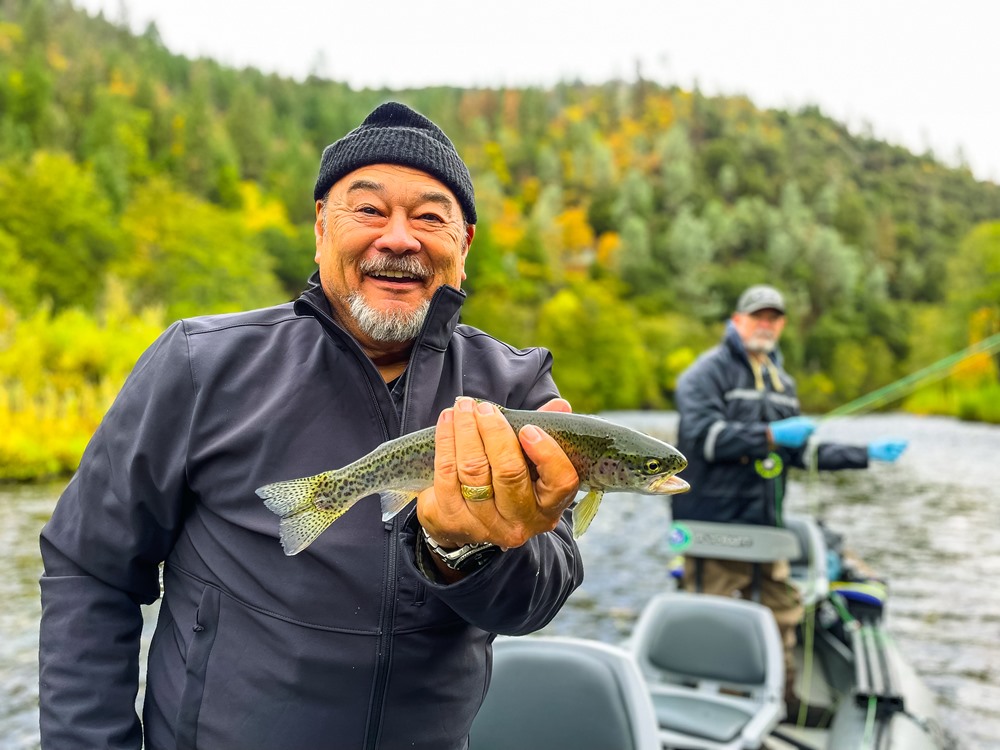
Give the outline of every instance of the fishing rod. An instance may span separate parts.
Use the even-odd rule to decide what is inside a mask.
[[[818,419],[823,420],[869,411],[909,394],[918,388],[946,377],[950,374],[950,370],[958,363],[971,356],[982,353],[991,353],[1000,349],[1000,332],[979,341],[920,370],[831,410]]]
[[[829,411],[817,418],[820,423],[833,418],[855,415],[872,410],[903,397],[919,388],[947,377],[958,363],[976,354],[992,353],[1000,349],[1000,333],[996,333],[917,371]],[[808,453],[806,479],[806,504],[809,513],[817,517],[822,515],[822,504],[817,498],[816,488],[818,484],[818,441],[810,441],[807,445]]]

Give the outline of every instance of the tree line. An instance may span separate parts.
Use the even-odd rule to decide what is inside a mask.
[[[550,88],[362,90],[314,76],[302,81],[172,54],[151,24],[140,34],[60,0],[0,0],[0,379],[5,387],[0,414],[0,478],[28,478],[71,471],[85,443],[138,354],[162,328],[178,317],[272,304],[296,297],[313,268],[312,189],[322,148],[358,124],[374,106],[389,99],[404,100],[448,131],[473,173],[480,221],[470,255],[464,320],[518,345],[551,347],[559,386],[578,411],[671,408],[675,377],[705,348],[714,344],[739,292],[750,283],[771,282],[787,293],[790,314],[783,349],[807,410],[819,414],[1000,330],[1000,186],[976,180],[970,171],[848,129],[812,106],[795,111],[758,108],[745,97],[709,95],[640,79],[591,85],[568,81]],[[905,408],[1000,422],[997,361],[985,355],[964,363],[943,385],[915,393]]]

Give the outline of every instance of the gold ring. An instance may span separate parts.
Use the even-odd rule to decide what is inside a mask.
[[[488,500],[494,496],[494,490],[491,484],[480,486],[471,486],[459,483],[462,496],[468,501],[479,502]]]

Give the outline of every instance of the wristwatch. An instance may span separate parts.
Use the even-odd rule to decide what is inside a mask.
[[[464,573],[470,573],[484,566],[502,551],[500,547],[488,542],[467,544],[454,550],[446,549],[429,535],[426,530],[422,528],[423,537],[428,548],[451,569]]]

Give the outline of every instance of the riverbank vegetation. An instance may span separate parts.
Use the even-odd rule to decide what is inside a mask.
[[[768,281],[787,291],[790,313],[783,350],[808,412],[822,413],[1000,331],[1000,186],[976,180],[969,170],[850,130],[815,108],[765,111],[743,97],[712,97],[641,78],[595,86],[567,82],[549,89],[359,90],[314,76],[303,81],[176,56],[164,47],[153,24],[139,35],[60,0],[0,0],[0,479],[25,479],[69,472],[138,354],[165,326],[179,317],[272,304],[294,298],[313,269],[312,188],[322,147],[347,132],[382,100],[401,99],[431,117],[450,134],[473,171],[481,220],[470,256],[464,320],[518,345],[542,344],[554,350],[556,379],[577,410],[670,408],[675,379],[700,351],[714,344],[742,287]],[[1000,422],[997,359],[985,354],[962,364],[953,377],[911,395],[903,409]]]

